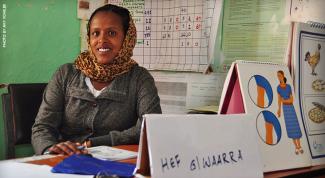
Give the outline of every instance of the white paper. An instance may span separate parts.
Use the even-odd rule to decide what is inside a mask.
[[[325,13],[324,9],[325,5],[325,1],[323,0],[286,0],[290,2],[288,4],[290,7],[288,12],[288,15],[292,21],[301,22],[305,23],[310,21],[322,23],[324,24],[325,22]]]
[[[187,78],[185,73],[160,72],[150,72],[154,78],[155,80],[155,84],[157,88],[159,97],[160,97],[160,104],[162,109],[162,113],[167,113],[182,114],[187,112],[186,107],[186,99],[188,91],[187,90]]]
[[[160,99],[160,103],[164,114],[183,114],[187,113],[190,108],[209,105],[217,105],[222,91],[223,84],[226,74],[224,73],[214,73],[206,75],[199,73],[186,73],[164,72],[155,72],[151,71],[150,73],[153,75]]]
[[[256,139],[255,124],[253,120],[251,120],[249,115],[195,115],[145,115],[150,164],[151,166],[151,176],[156,178],[167,177],[187,178],[194,177],[248,177],[252,178],[257,177],[263,177],[262,170],[262,165]]]
[[[45,178],[91,178],[94,176],[92,175],[84,175],[70,174],[52,173],[51,171],[52,167],[45,165],[38,165],[26,163],[22,163],[3,161],[4,162],[0,162],[0,177],[3,178],[38,178],[36,177]]]
[[[137,157],[137,152],[130,151],[116,148],[111,147],[107,146],[96,146],[98,147],[93,147],[87,148],[88,152],[94,157],[99,159],[112,160],[112,161],[128,159]]]
[[[47,159],[55,157],[57,155],[35,155],[33,156],[20,158],[14,159],[10,159],[2,161],[1,162],[1,163],[6,162],[22,162],[20,163],[33,161]]]

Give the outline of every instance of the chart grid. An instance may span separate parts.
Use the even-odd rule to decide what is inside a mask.
[[[137,32],[137,44],[134,50],[133,57],[140,65],[150,70],[192,71],[201,72],[205,70],[209,63],[208,56],[209,40],[212,16],[213,16],[214,6],[215,1],[211,0],[163,0],[121,1],[112,0],[107,2],[110,3],[120,5],[129,9],[135,21]]]

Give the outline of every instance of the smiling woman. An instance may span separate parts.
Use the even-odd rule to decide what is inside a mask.
[[[94,11],[89,21],[88,28],[88,51],[82,52],[76,59],[74,64],[65,64],[61,66],[53,76],[45,91],[40,109],[32,129],[32,143],[36,154],[52,153],[55,154],[63,154],[86,153],[86,151],[77,149],[82,144],[88,147],[102,145],[137,144],[140,136],[140,127],[143,115],[150,113],[161,113],[160,102],[154,82],[153,78],[147,70],[141,67],[132,59],[133,49],[136,43],[136,28],[128,10],[124,8],[113,5],[106,5]]]

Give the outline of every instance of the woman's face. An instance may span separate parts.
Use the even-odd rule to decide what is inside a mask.
[[[90,43],[90,47],[92,51],[96,57],[98,63],[105,64],[111,63],[118,53],[122,46],[124,38],[125,37],[122,22],[122,20],[120,16],[112,12],[98,12],[93,18],[90,24],[90,37],[89,39]]]

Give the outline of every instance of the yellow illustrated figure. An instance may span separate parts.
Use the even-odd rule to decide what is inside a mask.
[[[316,74],[315,69],[318,64],[320,60],[320,52],[321,46],[319,43],[318,46],[317,50],[316,50],[314,55],[311,56],[309,50],[305,55],[305,61],[307,61],[310,66],[312,70],[312,74],[311,72],[312,75],[317,75],[317,72]]]

